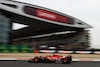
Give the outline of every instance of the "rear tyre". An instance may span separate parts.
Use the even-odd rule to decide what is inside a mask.
[[[68,57],[68,63],[71,63],[72,61],[72,56],[71,55],[66,57],[67,59]]]

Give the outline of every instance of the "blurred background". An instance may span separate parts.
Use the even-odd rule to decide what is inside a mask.
[[[69,24],[73,23],[73,19],[79,18],[78,19],[83,21],[77,22],[80,25],[85,22],[91,28],[80,28],[67,26],[66,28],[68,29],[65,29],[65,26],[63,27],[59,25],[47,24],[46,21],[37,20],[36,18],[32,20],[28,18],[24,17],[22,20],[22,17],[18,15],[9,12],[9,11],[7,12],[1,9],[0,10],[0,51],[1,53],[5,52],[20,53],[18,52],[31,53],[35,52],[37,53],[41,52],[45,52],[45,50],[48,50],[48,52],[56,53],[62,51],[73,51],[68,53],[78,53],[74,51],[92,51],[90,52],[85,52],[90,54],[97,53],[94,51],[100,51],[99,38],[99,20],[100,22],[99,15],[100,17],[99,10],[100,12],[99,5],[100,5],[99,3],[100,1],[98,0],[74,0],[76,1],[70,0],[49,0],[42,0],[44,1],[38,0],[30,0],[26,1],[20,0],[11,0],[11,2],[15,1],[27,3],[35,5],[39,5],[37,6],[35,6],[34,11],[35,12],[36,7],[40,6],[39,9],[45,9],[47,10],[43,10],[48,12],[54,13],[53,12],[52,10],[56,10],[55,12],[55,14],[57,10],[58,12],[57,13],[61,12],[62,15],[67,14],[69,19],[71,19],[67,22],[69,22]],[[6,3],[2,3],[2,5],[11,6],[9,7],[17,8],[17,5],[7,4],[7,1]],[[32,10],[28,7],[24,7],[25,9],[24,8],[25,11],[26,9]],[[49,9],[46,9],[46,8],[53,9],[51,10],[49,11],[47,11]],[[46,17],[40,17],[40,19],[42,18],[47,19]],[[30,15],[31,12],[31,10],[29,14],[27,11],[25,12]],[[33,13],[35,17],[35,13]],[[46,7],[45,8],[41,8],[44,7]],[[42,22],[43,22],[45,23],[41,23]],[[50,51],[53,50],[55,51]],[[9,1],[8,2],[9,4]],[[74,17],[76,18],[73,18]],[[49,19],[50,21],[50,18]]]

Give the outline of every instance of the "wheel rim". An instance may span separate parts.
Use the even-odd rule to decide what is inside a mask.
[[[67,62],[67,59],[62,60],[65,62]]]
[[[35,62],[39,61],[38,60],[38,58],[35,58]]]

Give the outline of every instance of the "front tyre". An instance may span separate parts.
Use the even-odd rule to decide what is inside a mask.
[[[37,63],[39,62],[39,58],[37,56],[35,59],[34,57],[34,62]]]
[[[63,63],[67,63],[68,61],[67,57],[66,59],[65,57],[63,60]]]

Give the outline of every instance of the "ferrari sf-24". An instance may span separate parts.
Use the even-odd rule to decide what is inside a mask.
[[[71,63],[72,61],[72,56],[70,55],[65,56],[57,55],[53,54],[55,55],[51,55],[41,56],[37,56],[33,58],[31,58],[27,61],[30,62],[39,63],[40,62],[51,63],[49,62],[60,63]]]

